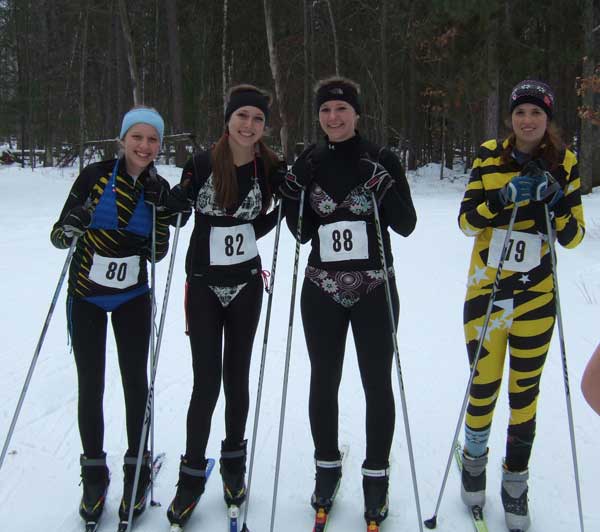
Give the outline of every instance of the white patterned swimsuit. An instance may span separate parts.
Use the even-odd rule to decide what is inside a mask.
[[[318,287],[335,301],[346,308],[351,308],[362,298],[384,282],[384,269],[357,271],[330,271],[308,265],[305,271],[305,277]],[[342,202],[338,204],[316,183],[312,188],[309,198],[310,204],[315,213],[321,217],[326,217],[332,214],[335,210],[343,208],[348,210],[355,215],[368,215],[373,213],[372,199],[362,184],[351,190]],[[393,267],[388,267],[388,277],[393,279],[394,273]]]
[[[252,221],[260,214],[262,207],[262,195],[257,177],[253,177],[253,183],[249,192],[236,210],[234,214],[229,214],[227,211],[217,204],[213,176],[212,172],[199,191],[197,197],[195,207],[198,212],[205,215],[214,216],[231,216],[239,220]],[[243,283],[232,286],[224,286],[208,285],[211,290],[217,297],[224,308],[227,307],[248,283]]]

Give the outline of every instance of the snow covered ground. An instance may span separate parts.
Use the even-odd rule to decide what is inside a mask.
[[[419,219],[415,232],[409,238],[393,237],[401,310],[398,339],[413,442],[423,518],[432,516],[468,375],[461,317],[471,240],[458,231],[456,216],[467,178],[439,182],[439,168],[432,166],[411,175],[411,185]],[[67,343],[63,290],[43,347],[6,460],[0,472],[0,530],[61,532],[81,530],[77,509],[80,496],[79,475],[80,442],[76,422],[77,389],[74,362]],[[4,441],[66,254],[52,247],[48,236],[75,176],[76,169],[28,169],[0,166],[0,289],[0,445]],[[559,249],[559,273],[586,530],[600,530],[600,508],[597,504],[600,474],[600,421],[584,402],[578,384],[587,359],[599,341],[600,261],[600,194],[583,198],[588,229],[584,243],[574,250]],[[168,454],[153,494],[163,507],[148,509],[138,524],[137,530],[167,531],[166,507],[174,493],[180,455],[184,448],[186,412],[192,383],[191,363],[183,316],[184,257],[191,230],[191,222],[181,233],[156,385],[155,449]],[[579,529],[560,352],[556,333],[542,381],[537,437],[531,464],[530,493],[534,532],[571,532]],[[282,231],[248,525],[253,532],[269,531],[282,388],[294,242],[287,229]],[[298,311],[294,331],[275,531],[309,531],[313,516],[308,503],[313,484],[313,450],[307,415],[309,367]],[[330,532],[364,530],[360,467],[364,450],[364,401],[350,334],[340,397],[340,441],[351,446]],[[112,479],[102,530],[115,530],[122,486],[121,463],[126,444],[122,394],[112,331],[109,335],[105,400],[106,433],[105,442]],[[396,532],[418,530],[400,400],[397,392],[397,425],[393,449],[389,517],[383,529]],[[505,530],[499,494],[500,470],[507,417],[506,388],[499,402],[492,435],[486,513],[490,531]],[[206,492],[186,531],[225,530],[225,509],[218,474],[209,482]],[[469,531],[471,525],[459,498],[459,477],[453,465],[439,515],[438,531]],[[223,432],[223,404],[221,396],[214,418],[208,453],[217,457]],[[250,438],[263,332],[262,322],[255,344],[252,372],[252,409],[247,432]],[[274,231],[258,243],[265,267],[270,268]],[[161,301],[168,260],[156,266]],[[179,169],[161,166],[160,171],[173,183],[179,179]],[[300,270],[304,268],[308,250],[303,248]]]

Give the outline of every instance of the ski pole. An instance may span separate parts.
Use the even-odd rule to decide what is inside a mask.
[[[153,403],[154,389],[164,325],[175,259],[181,223],[182,214],[178,213],[176,221],[176,225],[166,283],[156,343],[155,358],[151,371],[151,378],[147,396],[146,406],[145,410],[146,414],[144,418],[136,462],[136,468],[134,478],[134,484],[132,490],[126,532],[130,532],[133,519],[133,512],[135,504],[135,495],[137,491],[146,438],[148,430],[148,426],[151,422],[151,415]]]
[[[156,309],[156,239],[156,206],[152,203],[152,230],[151,253],[151,323],[150,334],[151,374],[153,373],[156,362]],[[150,452],[151,464],[154,460],[154,401],[152,401],[151,407],[150,424]],[[151,505],[155,505],[154,498],[153,481],[154,481],[152,468],[151,471],[150,490],[151,488],[150,499]]]
[[[552,226],[549,213],[548,205],[544,204],[545,217],[553,277],[556,306],[556,317],[559,335],[559,339],[563,372],[563,377],[569,429],[577,498],[580,527],[581,532],[584,532],[584,525],[580,484],[574,427],[574,420],[573,416],[566,353],[566,346],[565,342],[561,308],[559,294],[556,259],[555,249]]]
[[[33,356],[12,420],[5,441],[0,458],[0,469],[1,469],[7,452],[10,441],[14,432],[15,426],[25,398],[43,343],[48,328],[58,299],[61,288],[75,250],[78,237],[73,236],[55,291]]]
[[[293,270],[292,285],[286,348],[285,365],[279,428],[275,475],[270,527],[270,532],[274,532],[274,528],[276,509],[276,504],[279,476],[283,435],[286,401],[288,382],[292,335],[296,291],[299,259],[303,220],[303,211],[305,194],[305,190],[302,188],[299,201],[299,209],[294,262]]]
[[[384,274],[384,283],[390,323],[390,328],[398,379],[403,415],[412,479],[415,498],[418,522],[420,531],[423,532],[422,521],[422,515],[416,475],[416,470],[408,415],[407,404],[404,387],[397,338],[392,299],[391,290],[385,253],[382,230],[378,207],[375,193],[371,192],[374,216],[379,252]]]
[[[251,448],[250,455],[248,478],[248,483],[246,493],[246,498],[243,521],[242,532],[249,532],[247,525],[247,521],[250,497],[254,458],[260,411],[261,399],[267,348],[273,295],[279,240],[283,206],[283,200],[279,201],[278,214],[272,260],[271,275],[271,281],[268,293],[268,299],[263,340],[263,344],[260,367],[258,383]]]
[[[504,240],[491,293],[489,299],[484,321],[480,334],[470,374],[453,438],[442,483],[440,489],[434,514],[433,516],[425,521],[425,524],[428,529],[434,529],[437,525],[437,518],[452,461],[454,451],[468,403],[471,387],[476,373],[477,367],[490,319],[493,307],[498,290],[505,259],[518,210],[518,204],[514,204]]]

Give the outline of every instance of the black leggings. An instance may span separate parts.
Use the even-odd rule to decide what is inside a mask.
[[[222,376],[225,396],[225,418],[226,440],[237,443],[243,441],[249,406],[249,373],[253,343],[260,315],[263,293],[262,277],[256,274],[225,309],[204,280],[190,280],[187,289],[187,316],[193,364],[194,384],[187,417],[186,457],[191,464],[199,464],[204,458],[210,432],[212,415],[218,399]],[[225,344],[223,349],[223,334],[225,339]]]
[[[99,457],[103,450],[104,427],[103,400],[105,381],[105,368],[107,321],[107,312],[96,305],[76,297],[69,296],[67,306],[71,306],[68,318],[71,338],[78,377],[78,422],[84,454],[89,457]],[[129,454],[137,455],[143,422],[148,389],[147,368],[150,327],[150,298],[148,292],[121,305],[110,314],[117,347],[119,364],[125,400],[128,447]]]
[[[301,310],[306,341],[311,364],[311,376],[309,406],[309,413],[316,458],[322,460],[338,459],[338,392],[341,379],[346,339],[349,325],[352,329],[366,402],[366,467],[374,469],[387,468],[393,438],[395,418],[395,409],[391,378],[391,368],[393,357],[393,347],[390,329],[389,314],[384,285],[380,285],[350,308],[344,308],[309,280],[305,278],[301,299]],[[391,279],[392,301],[396,323],[399,306],[395,283]]]

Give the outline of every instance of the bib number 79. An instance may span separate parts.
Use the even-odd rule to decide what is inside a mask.
[[[505,260],[510,260],[511,256],[514,246],[514,254],[513,258],[515,262],[522,263],[525,257],[526,247],[526,242],[522,240],[516,240],[516,242],[514,238],[509,239],[509,244],[506,251]]]

